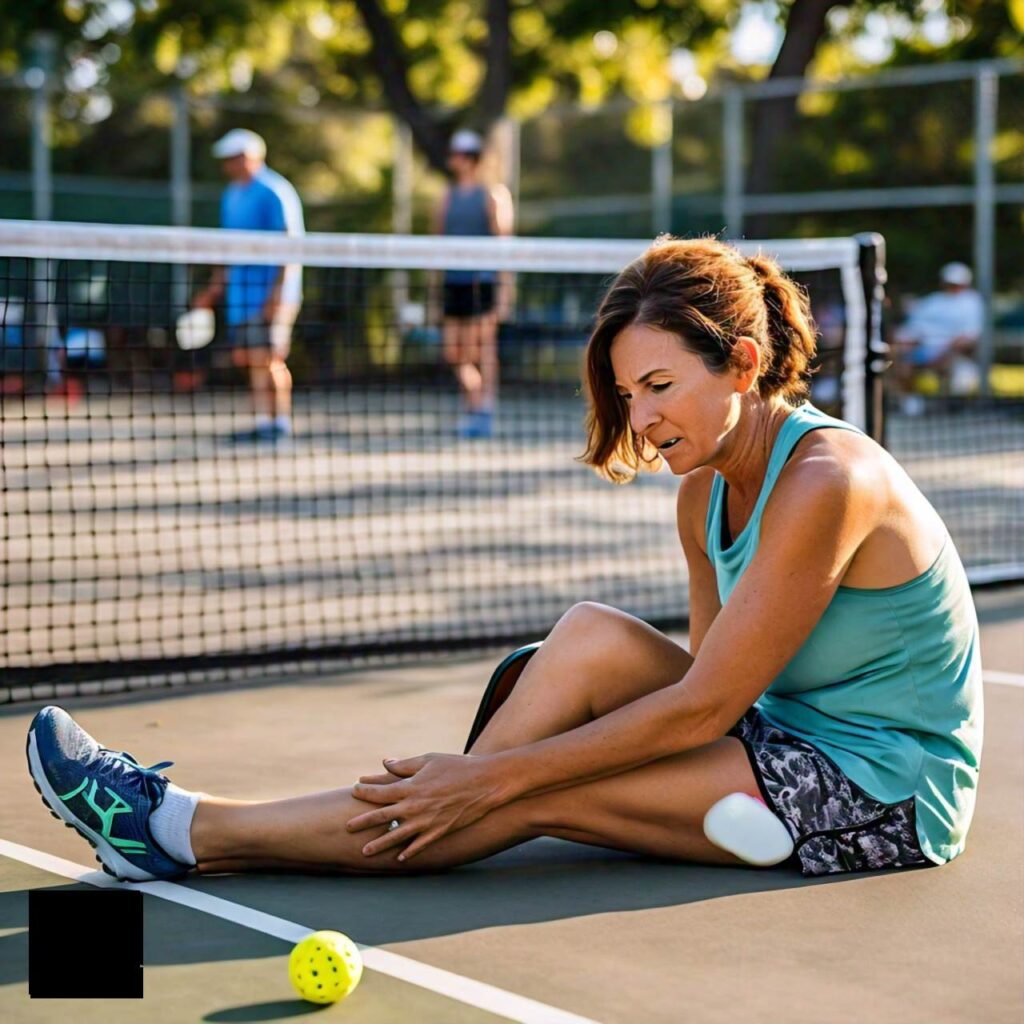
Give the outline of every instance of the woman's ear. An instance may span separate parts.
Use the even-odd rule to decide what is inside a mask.
[[[741,393],[747,393],[753,388],[760,374],[762,356],[760,348],[752,337],[740,336],[735,342],[732,352],[732,361],[736,377],[736,390]]]

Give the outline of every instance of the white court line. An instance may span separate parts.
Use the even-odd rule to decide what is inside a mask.
[[[103,888],[133,889],[234,923],[294,944],[309,934],[313,929],[217,897],[166,881],[142,883],[121,883],[102,872],[0,838],[0,856],[4,856],[74,881]],[[591,1019],[567,1012],[493,986],[371,946],[359,945],[363,960],[367,968],[522,1024],[598,1024]]]
[[[983,670],[983,679],[985,682],[1019,687],[1024,687],[1024,674],[993,670]]]

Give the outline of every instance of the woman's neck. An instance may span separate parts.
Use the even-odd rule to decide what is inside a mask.
[[[720,462],[713,467],[725,478],[730,491],[741,504],[754,502],[763,484],[774,443],[785,421],[793,410],[785,402],[756,400],[745,401],[738,423],[731,432],[729,443]]]

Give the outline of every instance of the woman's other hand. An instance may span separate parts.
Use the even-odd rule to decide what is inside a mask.
[[[445,835],[466,827],[507,801],[502,777],[492,757],[431,753],[412,758],[383,761],[388,774],[362,777],[352,791],[356,798],[380,806],[350,820],[346,826],[351,833],[399,822],[398,826],[367,844],[362,851],[369,856],[405,845],[398,859],[408,860]]]

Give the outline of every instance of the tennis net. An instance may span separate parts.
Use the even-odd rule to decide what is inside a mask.
[[[584,448],[580,363],[593,314],[612,275],[645,248],[647,242],[276,234],[0,221],[3,509],[1,701],[107,692],[486,647],[542,635],[568,606],[582,599],[608,602],[665,627],[682,625],[687,614],[685,569],[674,530],[675,479],[666,471],[614,488],[574,459]],[[808,290],[822,338],[813,398],[820,407],[876,432],[880,240],[876,237],[743,243],[742,249],[772,253]],[[211,345],[189,352],[177,344],[174,325],[217,266],[303,267],[303,294],[288,361],[294,382],[292,432],[288,439],[244,444],[241,435],[254,424],[246,372],[234,365],[230,332],[221,322]],[[443,350],[440,287],[443,271],[462,268],[510,274],[513,300],[499,332],[500,390],[490,436],[468,421]]]
[[[955,542],[973,586],[1014,583],[1024,580],[1024,398],[1012,393],[929,396],[909,413],[894,388],[887,387],[884,439],[886,445],[941,514]],[[1024,380],[1023,366],[1006,364],[1015,371],[1014,380]]]

